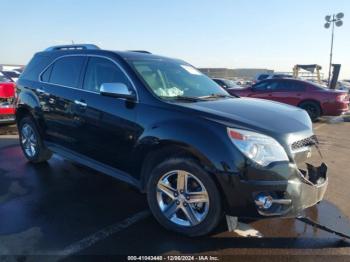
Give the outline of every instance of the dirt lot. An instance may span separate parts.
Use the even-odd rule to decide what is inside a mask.
[[[228,261],[233,255],[246,261],[313,261],[315,257],[309,255],[323,255],[316,259],[322,261],[336,260],[341,261],[350,261],[350,241],[306,224],[296,219],[280,219],[276,218],[257,221],[240,221],[238,229],[234,232],[228,232],[224,220],[212,236],[192,239],[183,237],[165,230],[159,226],[149,213],[145,197],[127,185],[92,170],[75,165],[57,156],[50,160],[48,164],[35,166],[26,162],[17,143],[17,136],[0,136],[0,196],[0,255],[20,255],[22,259],[30,255],[54,255],[54,259],[70,258],[75,255],[167,255],[196,254],[218,256],[222,260]],[[307,210],[305,214],[313,220],[330,228],[350,235],[350,208],[349,199],[350,177],[350,122],[341,122],[337,119],[326,119],[314,125],[315,132],[319,138],[325,162],[329,165],[329,187],[323,202],[316,206]],[[42,256],[32,261],[46,260],[47,256]],[[331,259],[328,255],[338,255]],[[292,255],[288,259],[284,255]]]

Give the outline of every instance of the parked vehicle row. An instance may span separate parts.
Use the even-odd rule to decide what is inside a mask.
[[[14,102],[15,88],[15,84],[19,77],[21,73],[21,69],[15,69],[13,70],[6,70],[0,71],[0,124],[11,124],[15,123],[15,107]]]
[[[321,158],[315,149],[318,143],[312,129],[312,124],[306,112],[296,107],[254,98],[240,98],[231,95],[209,78],[185,61],[163,57],[143,52],[125,52],[101,50],[93,45],[54,46],[35,55],[17,82],[16,116],[19,132],[20,144],[27,159],[35,164],[46,161],[55,153],[131,184],[146,194],[151,211],[160,224],[169,229],[190,236],[197,236],[209,233],[216,227],[224,214],[246,217],[296,216],[304,209],[321,201],[327,188],[327,166],[320,161],[319,166],[305,165],[310,157]]]
[[[214,79],[219,85],[227,90],[230,94],[245,97],[251,97],[270,100],[297,106],[307,111],[310,117],[313,121],[322,116],[338,116],[348,111],[349,109],[349,99],[348,90],[344,88],[339,90],[331,90],[326,87],[313,82],[300,80],[287,77],[288,78],[279,78],[263,80],[249,87],[243,88],[232,85],[227,79]]]
[[[15,110],[14,101],[15,87],[15,83],[11,82],[11,80],[4,76],[5,75],[0,74],[0,124],[5,124],[14,123],[15,119]]]
[[[293,76],[288,74],[278,73],[262,73],[257,75],[256,75],[255,79],[254,77],[253,83],[256,83],[263,80],[272,79],[290,78],[293,78]]]

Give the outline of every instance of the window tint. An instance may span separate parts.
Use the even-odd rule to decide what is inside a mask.
[[[293,81],[280,81],[277,87],[277,90],[280,91],[303,91],[305,89],[303,83],[301,83]]]
[[[226,84],[221,80],[217,79],[213,79],[214,81],[222,87],[226,87]]]
[[[71,57],[64,57],[56,61],[53,66],[50,78],[50,83],[57,84],[65,86],[77,88],[78,86],[80,73],[83,65],[84,61],[85,58],[80,56],[73,56]]]
[[[267,74],[261,74],[258,78],[257,80],[263,80],[267,78],[268,78],[269,75]]]
[[[257,83],[254,87],[253,86],[254,90],[259,91],[271,91],[275,90],[277,86],[277,82],[273,81],[267,81],[265,82]]]
[[[102,58],[95,57],[91,57],[89,60],[85,76],[83,88],[90,91],[99,92],[101,84],[106,83],[123,83],[130,88],[130,84],[125,74],[112,62],[106,59]]]
[[[21,78],[24,79],[33,81],[37,81],[41,72],[51,63],[52,59],[49,57],[45,55],[39,54],[41,55],[35,55],[33,59],[30,62],[25,68],[25,69],[21,75]]]
[[[50,67],[45,70],[45,71],[41,76],[41,81],[45,82],[49,82],[51,73],[52,71],[53,66],[51,65]]]

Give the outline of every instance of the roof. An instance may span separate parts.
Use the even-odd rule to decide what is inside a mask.
[[[77,53],[81,54],[85,53],[94,54],[110,52],[116,54],[122,58],[127,60],[128,59],[138,59],[136,58],[145,59],[149,58],[156,59],[162,59],[166,60],[171,58],[155,55],[150,53],[150,52],[143,50],[116,51],[111,50],[107,50],[101,49],[97,46],[92,44],[75,44],[73,45],[63,45],[53,46],[49,47],[42,52],[39,53],[42,53],[53,52],[53,54],[57,54],[59,52],[66,52],[70,54],[74,54]]]

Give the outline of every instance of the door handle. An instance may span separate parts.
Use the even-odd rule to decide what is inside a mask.
[[[87,107],[87,104],[84,102],[78,100],[74,100],[74,102],[75,104],[83,107]]]
[[[36,91],[38,93],[45,93],[45,90],[37,88]]]

